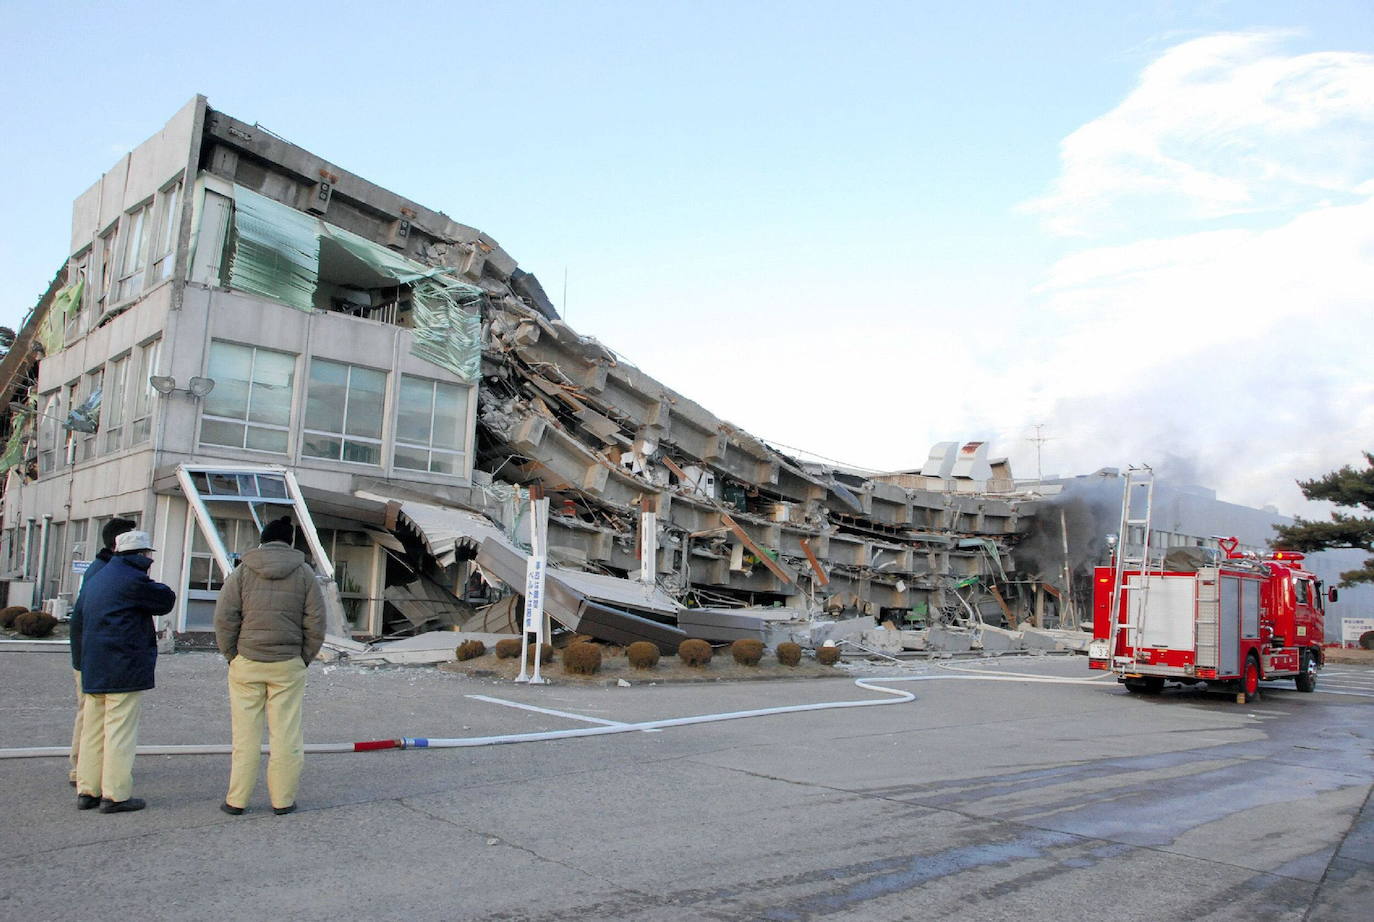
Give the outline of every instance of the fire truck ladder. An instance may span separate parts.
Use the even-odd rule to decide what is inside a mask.
[[[1121,604],[1127,590],[1124,584],[1124,575],[1128,570],[1141,573],[1136,591],[1141,595],[1137,601],[1134,636],[1129,638],[1131,648],[1136,650],[1140,646],[1149,582],[1144,576],[1150,567],[1150,549],[1152,503],[1154,480],[1153,470],[1147,465],[1128,467],[1123,488],[1118,544],[1112,583],[1111,620],[1112,627],[1109,649],[1115,662],[1117,645],[1123,626],[1120,621]],[[1138,528],[1141,539],[1138,543],[1131,541]],[[1128,613],[1127,624],[1131,621]]]

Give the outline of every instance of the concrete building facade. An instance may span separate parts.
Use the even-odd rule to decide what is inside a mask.
[[[437,611],[501,581],[519,589],[513,561],[528,548],[528,490],[550,494],[549,563],[597,575],[604,586],[564,575],[577,600],[672,623],[686,608],[768,606],[791,618],[821,613],[919,621],[958,606],[1024,607],[1008,578],[1009,550],[1035,509],[980,443],[940,445],[922,470],[882,476],[802,463],[724,421],[564,325],[536,281],[490,237],[208,105],[198,96],[75,201],[69,257],[0,370],[7,399],[26,402],[13,424],[0,544],[0,571],[14,603],[71,600],[110,516],[134,517],[160,548],[153,574],[179,590],[179,606],[162,627],[165,636],[206,631],[224,570],[255,542],[262,523],[285,510],[310,521],[310,555],[332,573],[347,632],[372,637],[390,632],[402,612],[417,630]]]

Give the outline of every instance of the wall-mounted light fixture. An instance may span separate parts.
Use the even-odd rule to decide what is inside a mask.
[[[176,379],[172,376],[153,375],[149,379],[149,384],[158,393],[163,396],[169,396],[175,392],[185,393],[190,399],[199,399],[204,397],[214,390],[216,382],[211,378],[199,376],[193,376],[189,379],[187,388],[177,388]]]

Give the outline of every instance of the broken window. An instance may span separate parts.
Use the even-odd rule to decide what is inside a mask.
[[[318,528],[319,541],[335,569],[335,577],[342,599],[345,617],[354,633],[366,633],[371,630],[372,600],[371,595],[377,558],[377,548],[365,532],[326,528]]]
[[[99,239],[99,251],[100,267],[99,290],[95,312],[95,320],[102,315],[111,302],[110,296],[113,288],[116,271],[117,224],[110,227]]]
[[[80,286],[76,295],[68,299],[65,310],[65,341],[69,342],[84,333],[85,303],[84,290],[88,287],[86,282],[91,252],[86,253],[73,261],[69,271],[68,284],[72,286]]]
[[[131,418],[131,444],[136,445],[147,441],[150,436],[154,391],[150,383],[150,377],[156,374],[160,348],[160,339],[140,346],[138,372],[131,388],[134,400]]]
[[[446,474],[463,474],[469,388],[402,374],[395,441],[394,467]]]
[[[51,473],[58,466],[60,457],[58,451],[61,435],[61,400],[60,391],[55,391],[40,398],[40,413],[38,429],[39,457],[39,474]]]
[[[124,217],[123,249],[120,265],[118,288],[115,297],[115,301],[123,301],[136,295],[142,290],[147,253],[147,243],[145,236],[149,208],[145,205]]]
[[[83,426],[79,431],[79,460],[87,460],[95,455],[97,446],[96,434],[99,424],[100,410],[103,399],[103,368],[99,368],[87,374],[82,405],[73,409],[74,418],[70,423]]]
[[[181,189],[181,183],[178,181],[162,192],[158,204],[157,233],[151,266],[150,279],[154,283],[170,277],[174,266],[174,257],[179,227],[177,220]]]
[[[188,590],[217,591],[222,588],[224,577],[215,563],[212,551],[200,529],[195,527],[189,564]],[[230,518],[215,516],[213,520],[222,543],[236,561],[245,552],[257,546],[260,531],[255,522],[249,519]]]
[[[211,346],[208,374],[217,384],[205,399],[200,440],[202,444],[220,445],[285,454],[287,450],[295,365],[295,355],[261,348],[214,340]]]
[[[77,458],[79,433],[69,425],[69,418],[62,426],[65,432],[65,441],[63,449],[63,464],[68,466],[74,464]],[[64,405],[70,410],[74,409],[81,404],[85,396],[82,390],[80,378],[65,387],[66,400]]]
[[[313,358],[311,363],[302,452],[306,456],[374,465],[381,464],[383,408],[387,374],[373,369]]]
[[[102,416],[103,439],[101,447],[102,454],[116,451],[121,447],[124,419],[124,405],[130,356],[124,355],[109,364],[107,378],[107,395]]]
[[[480,371],[480,303],[482,289],[458,280],[454,268],[426,266],[397,254],[386,247],[237,185],[234,194],[232,230],[225,267],[225,284],[306,311],[334,311],[412,328],[415,332],[412,354],[441,366],[468,381],[475,381]],[[203,261],[198,251],[197,266]]]

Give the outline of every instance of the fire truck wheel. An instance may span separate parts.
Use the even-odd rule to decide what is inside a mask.
[[[1258,661],[1254,656],[1248,656],[1246,662],[1241,685],[1242,694],[1247,702],[1257,699],[1259,692],[1260,673]]]
[[[1300,672],[1295,678],[1296,689],[1300,692],[1310,693],[1315,691],[1317,683],[1317,673],[1312,654],[1305,650],[1300,653]]]

